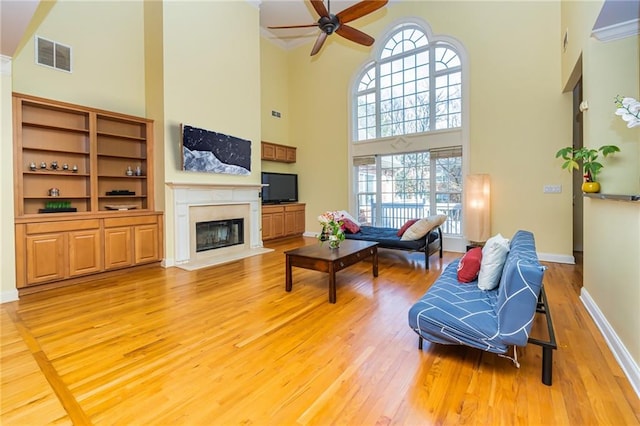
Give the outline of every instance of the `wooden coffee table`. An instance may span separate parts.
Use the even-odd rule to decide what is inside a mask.
[[[286,279],[285,290],[289,293],[292,289],[292,266],[323,272],[329,273],[329,303],[336,303],[336,272],[372,256],[373,266],[373,276],[378,277],[378,254],[377,249],[378,243],[374,242],[351,240],[344,240],[338,249],[331,249],[328,243],[310,245],[291,250],[285,252],[286,258]]]

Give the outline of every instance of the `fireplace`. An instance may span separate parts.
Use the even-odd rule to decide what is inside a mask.
[[[260,184],[220,184],[168,183],[173,207],[166,215],[168,223],[174,223],[167,235],[167,239],[173,242],[173,248],[165,260],[165,266],[177,266],[188,270],[192,270],[228,262],[268,252],[273,250],[263,248],[261,236]],[[232,223],[226,232],[218,226],[209,227],[206,231],[210,236],[198,237],[196,232],[197,224],[207,222],[217,222]],[[239,219],[243,225],[232,224]],[[239,234],[236,241],[234,234]]]
[[[244,244],[244,219],[241,218],[226,220],[216,220],[196,223],[196,252],[201,252],[240,244]]]

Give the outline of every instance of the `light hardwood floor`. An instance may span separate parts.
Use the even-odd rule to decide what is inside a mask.
[[[422,255],[380,250],[380,277],[372,278],[370,262],[362,262],[337,273],[337,304],[328,304],[327,274],[294,268],[292,293],[284,292],[284,250],[317,242],[310,238],[296,238],[267,245],[276,251],[216,267],[190,272],[175,268],[153,268],[32,295],[0,306],[2,331],[1,424],[188,424],[192,425],[263,424],[428,425],[432,424],[625,425],[640,424],[640,402],[577,296],[582,278],[579,266],[550,264],[544,279],[559,346],[554,355],[552,387],[541,384],[541,348],[531,345],[519,351],[520,370],[506,359],[474,349],[425,343],[423,352],[417,349],[417,337],[407,324],[407,312],[451,260],[460,255],[446,252],[443,260],[432,257],[430,271],[425,270]],[[534,325],[534,335],[544,330],[541,320]]]

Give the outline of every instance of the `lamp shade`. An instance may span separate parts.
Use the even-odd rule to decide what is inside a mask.
[[[466,238],[471,242],[480,243],[487,241],[491,235],[490,222],[490,179],[488,174],[474,174],[466,176],[464,190],[465,199],[463,209],[464,233]]]

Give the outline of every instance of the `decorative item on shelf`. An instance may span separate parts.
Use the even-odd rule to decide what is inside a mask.
[[[107,197],[108,196],[129,196],[137,194],[133,191],[125,190],[114,190],[116,189],[109,191],[106,192]]]
[[[134,173],[131,167],[132,166],[128,166],[126,171],[126,175],[129,176],[133,176]]]
[[[604,145],[597,149],[590,149],[586,147],[576,148],[570,146],[560,149],[556,154],[556,158],[560,157],[565,161],[562,166],[563,169],[567,169],[570,173],[574,170],[579,170],[581,161],[584,174],[585,181],[582,187],[583,192],[599,192],[600,186],[597,180],[598,173],[604,166],[597,160],[601,152],[604,158],[616,152],[620,152],[620,149],[614,145]]]
[[[345,238],[343,226],[344,224],[339,213],[334,211],[327,211],[318,217],[318,220],[323,227],[322,231],[318,236],[320,243],[328,240],[331,249],[339,248],[340,244]]]
[[[138,207],[134,204],[108,204],[110,205],[105,205],[106,210],[130,210],[135,209]]]
[[[74,164],[72,167],[72,171],[73,173],[77,173],[78,171],[78,166]]]
[[[633,98],[629,97],[623,97],[618,94],[615,98],[615,103],[618,108],[615,113],[616,115],[620,116],[626,122],[628,128],[632,128],[640,125],[640,102]]]
[[[45,163],[44,161],[40,163],[40,168],[43,169],[47,169],[47,166],[46,161]]]
[[[137,176],[141,176],[142,174],[141,167],[139,166],[137,166],[135,170],[135,175]]]
[[[51,164],[50,168],[53,170],[57,170],[58,169],[58,165],[57,161],[52,161]]]
[[[37,167],[35,163],[33,162],[31,162],[29,166],[29,169],[32,171],[36,171]]]
[[[69,165],[66,163],[64,163],[62,167],[63,170],[68,171],[69,169]]]
[[[60,196],[60,191],[59,189],[54,187],[55,188],[50,188],[48,192],[49,196],[53,197],[57,197]]]
[[[76,212],[77,208],[71,206],[71,201],[50,201],[45,203],[45,209],[39,209],[38,212],[41,213],[48,213],[71,212]]]

